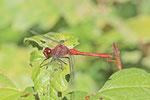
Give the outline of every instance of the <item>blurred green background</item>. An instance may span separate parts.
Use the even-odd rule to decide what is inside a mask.
[[[122,63],[124,68],[136,67],[144,69],[150,73],[150,7],[150,0],[0,0],[0,71],[10,78],[16,84],[18,88],[23,89],[28,86],[32,86],[33,84],[30,76],[31,76],[32,69],[29,64],[30,54],[33,49],[32,47],[23,43],[23,38],[33,36],[33,34],[29,32],[29,28],[39,33],[39,34],[43,34],[49,32],[62,32],[70,33],[78,37],[80,44],[75,48],[78,50],[88,52],[100,52],[104,53],[113,54],[113,41],[118,43],[121,54]],[[79,56],[75,56],[75,68],[76,84],[79,89],[85,91],[90,92],[94,92],[100,89],[110,75],[117,71],[115,64],[108,62],[104,59],[102,59],[95,57]]]

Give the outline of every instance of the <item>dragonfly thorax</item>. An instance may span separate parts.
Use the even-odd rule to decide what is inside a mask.
[[[52,51],[52,56],[57,56],[55,57],[59,56],[58,57],[66,55],[70,52],[69,51],[68,47],[67,47],[62,44],[58,44]]]

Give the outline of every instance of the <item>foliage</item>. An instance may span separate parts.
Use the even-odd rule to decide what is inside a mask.
[[[150,88],[149,90],[150,84],[150,78],[149,80],[150,75],[143,70],[134,68],[130,69],[125,69],[121,71],[119,71],[112,75],[101,89],[96,93],[92,95],[86,91],[77,90],[69,90],[69,85],[70,83],[68,79],[67,81],[67,75],[70,74],[69,71],[69,63],[67,63],[67,65],[63,64],[63,70],[60,66],[57,61],[56,61],[49,65],[41,67],[40,64],[44,58],[44,55],[42,55],[42,51],[40,49],[32,52],[30,62],[32,66],[34,69],[32,73],[32,79],[34,83],[33,87],[28,87],[23,91],[19,91],[15,89],[13,82],[10,81],[7,77],[2,74],[1,75],[0,79],[4,81],[0,82],[5,88],[0,88],[2,92],[1,93],[0,98],[3,100],[10,100],[10,98],[13,100],[37,100],[39,99],[44,100],[48,100],[52,99],[56,100],[60,99],[67,100],[73,99],[76,100],[91,99],[89,100],[104,99],[113,100],[120,99],[124,100],[129,99],[147,99],[149,98]],[[53,41],[49,40],[41,35],[37,35],[30,38],[26,38],[25,41],[31,44],[35,47],[34,43],[38,43],[37,48],[40,46],[44,46],[44,44],[46,48],[49,44],[50,47],[54,47],[58,44],[52,43],[56,41]],[[64,41],[64,44],[66,44],[66,46],[70,47],[78,45],[77,38],[73,38],[70,34],[60,33],[56,33],[54,34],[57,36],[53,38],[59,37],[57,38],[62,40],[59,41]],[[50,34],[43,35],[46,36],[50,36],[55,33],[48,33]],[[69,94],[69,91],[73,91],[71,92]],[[44,41],[45,42],[40,42],[40,41]],[[48,63],[49,61],[45,62]]]
[[[0,7],[1,5],[0,14],[0,33],[0,71],[6,75],[0,74],[1,81],[0,86],[7,88],[13,88],[14,90],[9,91],[17,91],[16,95],[20,95],[20,91],[18,91],[18,87],[22,91],[28,87],[33,86],[36,79],[41,69],[38,67],[34,67],[43,59],[42,50],[46,45],[39,41],[43,37],[34,38],[30,38],[30,42],[25,45],[22,40],[25,38],[27,39],[23,41],[29,41],[29,37],[35,35],[28,31],[31,30],[36,31],[38,35],[49,32],[64,33],[70,33],[79,38],[80,45],[74,47],[78,50],[88,52],[94,52],[111,53],[113,52],[112,43],[115,42],[119,43],[120,55],[122,62],[123,68],[129,68],[133,67],[145,69],[148,72],[150,72],[150,62],[149,64],[150,56],[150,46],[149,42],[150,32],[149,28],[150,22],[150,5],[149,7],[150,0],[70,0],[37,0],[36,2],[31,0],[0,0]],[[94,57],[79,56],[75,56],[75,70],[76,80],[80,81],[75,81],[77,86],[76,89],[83,92],[86,94],[91,94],[99,90],[108,79],[116,70],[115,64],[106,62],[105,60]],[[73,43],[77,44],[74,40],[69,42],[65,44],[70,46],[72,49]],[[35,47],[33,51],[33,47],[27,45],[33,43],[34,42],[33,46],[38,48],[40,50],[39,52]],[[37,62],[34,62],[36,58],[42,58],[37,60]],[[32,51],[31,58],[29,56]],[[47,46],[53,46],[52,44]],[[30,63],[33,67],[30,67]],[[36,94],[36,92],[32,94]],[[51,71],[50,69],[47,70]]]
[[[130,69],[125,69],[112,75],[102,88],[98,91],[100,92],[93,96],[92,96],[91,100],[98,100],[96,99],[100,98],[108,100],[120,100],[118,99],[125,100],[133,100],[148,99],[150,98],[148,94],[150,93],[150,79],[149,81],[150,74],[146,73],[144,70],[132,68]]]

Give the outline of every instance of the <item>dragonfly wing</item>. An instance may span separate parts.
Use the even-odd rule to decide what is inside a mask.
[[[59,39],[55,33],[51,32],[47,33],[46,35],[42,35],[43,37],[47,39],[52,41],[53,42],[59,43],[60,40]]]
[[[29,31],[33,34],[35,35],[39,35],[47,39],[53,41],[51,42],[55,42],[59,43],[59,39],[54,32],[50,32],[45,35],[42,35],[30,29]]]
[[[69,55],[69,59],[70,59],[69,63],[70,69],[70,74],[71,82],[73,80],[74,76],[74,59],[73,55]]]
[[[70,80],[71,84],[74,77],[74,68],[73,59],[72,55],[69,55],[69,57],[65,56],[59,58],[67,58],[69,61],[70,74]]]

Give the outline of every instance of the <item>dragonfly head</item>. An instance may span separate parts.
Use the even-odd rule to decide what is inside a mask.
[[[51,49],[47,47],[46,47],[43,52],[44,56],[47,58],[49,58],[51,55]]]

